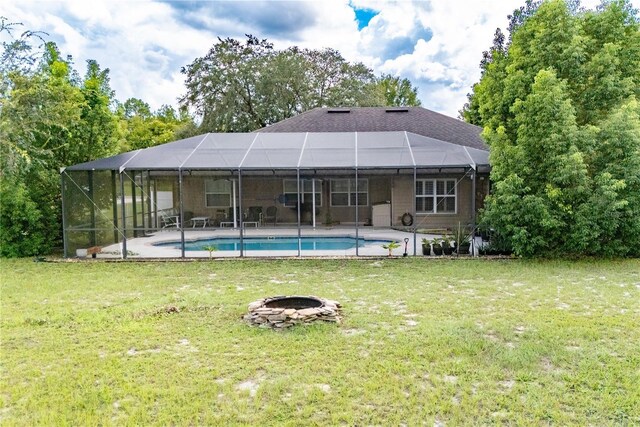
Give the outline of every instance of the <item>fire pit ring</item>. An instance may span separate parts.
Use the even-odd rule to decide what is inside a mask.
[[[275,296],[258,300],[249,304],[248,312],[243,319],[253,326],[277,328],[277,329],[286,328],[298,324],[308,324],[315,321],[335,322],[340,323],[340,310],[341,306],[338,302],[321,298],[314,296]]]

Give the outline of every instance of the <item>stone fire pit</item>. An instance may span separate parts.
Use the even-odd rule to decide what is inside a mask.
[[[338,302],[313,296],[274,296],[276,297],[265,298],[251,303],[248,308],[249,312],[244,316],[244,320],[251,325],[263,327],[282,328],[286,328],[298,324],[307,324],[315,321],[340,322],[339,311],[341,306]]]

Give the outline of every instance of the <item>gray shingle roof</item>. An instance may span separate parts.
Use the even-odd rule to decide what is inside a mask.
[[[481,128],[433,111],[419,107],[404,107],[396,108],[374,107],[359,107],[357,108],[317,108],[261,129],[256,132],[364,132],[405,131],[460,145],[479,149],[488,150],[488,147],[480,137]]]

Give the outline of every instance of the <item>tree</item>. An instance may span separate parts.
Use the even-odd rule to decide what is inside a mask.
[[[25,184],[14,179],[10,176],[5,176],[0,182],[0,256],[7,257],[13,257],[46,253],[50,248],[47,244],[48,240],[46,222],[43,222],[43,213],[31,196]]]
[[[46,54],[37,70],[27,73],[13,71],[8,73],[6,77],[10,83],[10,88],[7,92],[0,111],[0,122],[4,131],[3,146],[3,172],[11,174],[49,162],[59,156],[60,160],[65,161],[67,148],[73,136],[73,131],[78,125],[82,114],[81,107],[83,100],[81,91],[70,82],[69,63],[60,59],[57,49],[54,44],[46,44]]]
[[[181,70],[186,76],[187,93],[181,100],[182,106],[194,109],[201,118],[200,132],[229,132],[252,131],[316,107],[345,106],[367,106],[384,105],[385,101],[378,90],[373,72],[361,63],[350,64],[334,49],[312,50],[293,47],[280,51],[275,50],[267,40],[248,35],[245,44],[232,38],[220,39],[203,58],[198,58]]]
[[[411,83],[407,78],[402,79],[399,77],[388,74],[386,75],[382,75],[377,79],[375,84],[378,91],[380,91],[385,101],[385,106],[420,106],[421,104],[417,96],[417,88],[412,87]]]
[[[273,46],[265,40],[260,40],[248,35],[246,45],[232,38],[219,39],[206,56],[197,59],[181,70],[186,76],[187,94],[180,100],[183,105],[193,108],[202,119],[201,127],[203,132],[211,130],[222,131],[239,131],[258,128],[265,125],[257,108],[259,108],[257,87],[266,70],[264,64],[272,54]]]
[[[640,254],[637,243],[640,239],[640,107],[636,99],[632,98],[610,113],[606,120],[590,130],[595,134],[595,143],[589,155],[590,167],[594,182],[589,201],[582,206],[577,215],[578,230],[583,230],[579,235],[574,236],[575,241],[584,244],[584,252],[592,254],[602,253],[606,255],[615,256],[627,254]]]
[[[514,106],[518,139],[515,145],[507,139],[498,140],[491,158],[496,167],[491,177],[497,182],[494,193],[488,199],[485,221],[498,226],[502,233],[511,237],[514,249],[521,255],[534,255],[543,251],[567,251],[565,242],[573,224],[575,207],[582,203],[587,192],[589,181],[583,157],[578,148],[580,137],[573,108],[567,94],[566,85],[557,79],[553,70],[541,70],[536,78],[531,92],[524,101],[517,102]],[[510,157],[501,162],[497,156]],[[488,141],[493,142],[493,136],[488,134]]]
[[[183,135],[194,132],[192,119],[183,110],[179,115],[171,106],[164,106],[152,114],[148,105],[140,100],[129,100],[120,108],[109,82],[109,69],[102,69],[96,61],[88,60],[84,78],[75,71],[71,56],[63,59],[56,45],[43,40],[42,33],[25,31],[16,39],[12,35],[21,24],[9,22],[6,18],[0,17],[0,32],[5,33],[10,41],[2,43],[0,73],[0,256],[25,256],[47,254],[61,241],[61,222],[60,167],[87,161],[117,153],[119,149],[138,148],[172,140],[179,134]]]
[[[150,107],[148,104],[140,99],[134,98],[128,98],[120,107],[121,113],[125,119],[130,119],[134,117],[138,117],[142,119],[146,119],[151,117],[152,115]]]
[[[294,55],[297,51],[303,60],[304,73],[299,76],[299,85],[303,91],[311,94],[306,103],[302,103],[297,108],[298,113],[317,107],[355,106],[371,106],[384,105],[384,100],[380,98],[375,89],[376,80],[371,70],[361,63],[349,64],[337,50],[326,48],[320,51],[305,49],[301,51],[294,47],[289,49]]]
[[[0,111],[0,127],[2,135],[2,204],[0,215],[3,231],[0,235],[3,255],[24,256],[48,253],[60,236],[60,205],[58,168],[66,161],[74,140],[74,133],[81,121],[83,97],[80,89],[71,83],[68,63],[60,59],[54,44],[47,44],[43,59],[34,69],[28,70],[11,71],[4,76],[9,83]]]
[[[536,255],[554,253],[627,255],[640,254],[637,243],[639,226],[637,216],[640,206],[638,183],[640,156],[637,137],[639,128],[637,98],[640,94],[640,37],[637,13],[626,0],[608,0],[596,11],[582,11],[576,1],[550,0],[542,3],[529,1],[510,17],[510,37],[505,46],[500,37],[495,37],[493,47],[483,56],[481,80],[476,85],[460,115],[467,121],[484,127],[484,135],[491,148],[493,193],[487,200],[483,221],[508,239],[517,254]]]
[[[173,107],[165,105],[155,112],[151,112],[149,105],[140,99],[130,98],[123,105],[119,106],[118,111],[123,128],[123,137],[121,142],[120,151],[126,151],[145,148],[172,141],[181,133],[188,132],[194,121],[184,112],[178,115]]]
[[[73,131],[74,137],[73,143],[66,145],[66,158],[59,158],[65,164],[73,164],[111,155],[117,153],[119,137],[118,119],[113,110],[115,103],[115,92],[109,87],[109,69],[102,70],[96,60],[88,60],[86,74],[79,88],[82,96],[80,121]]]
[[[0,98],[5,97],[9,88],[10,82],[8,79],[9,73],[27,73],[38,61],[41,54],[38,49],[45,44],[43,37],[46,33],[31,31],[23,31],[17,39],[12,33],[23,24],[16,22],[10,22],[5,16],[0,16],[0,34],[5,33],[8,37],[8,41],[2,41],[2,53],[0,56]],[[35,39],[42,44],[34,47],[31,42]]]
[[[537,10],[541,3],[541,0],[526,0],[524,5],[514,10],[512,14],[508,15],[507,18],[509,21],[508,25],[507,30],[510,35],[510,39],[511,41],[511,36],[517,32],[518,28],[522,26],[526,20],[534,14]]]

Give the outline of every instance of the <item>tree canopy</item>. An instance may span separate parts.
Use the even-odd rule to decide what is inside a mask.
[[[402,78],[388,74],[382,75],[375,81],[375,87],[380,93],[384,100],[385,106],[420,106],[421,104],[417,94],[417,88],[413,87],[410,81],[406,78]]]
[[[0,77],[0,256],[21,256],[45,254],[61,241],[61,203],[59,169],[65,166],[95,159],[131,149],[144,147],[168,141],[193,127],[193,121],[184,114],[178,115],[173,108],[166,106],[153,113],[141,100],[128,100],[122,107],[110,86],[109,69],[102,69],[96,61],[88,60],[83,78],[74,69],[71,57],[63,58],[55,44],[44,40],[46,34],[24,31],[13,37],[20,25],[0,16],[0,31],[9,35],[9,41],[2,43]]]
[[[637,100],[640,95],[640,37],[638,15],[627,0],[604,1],[596,11],[583,11],[575,1],[550,0],[543,2],[529,2],[510,17],[510,36],[507,42],[501,31],[497,31],[492,48],[484,54],[481,64],[482,76],[461,113],[465,120],[484,127],[484,136],[491,149],[493,194],[487,198],[483,221],[503,236],[518,255],[584,254],[640,255],[640,126],[640,111]]]
[[[277,51],[268,40],[248,35],[245,43],[232,38],[219,39],[205,56],[197,59],[181,70],[186,77],[186,93],[181,100],[183,106],[193,109],[202,121],[198,132],[237,132],[252,131],[317,107],[407,105],[419,105],[417,93],[408,80],[387,76],[375,77],[372,71],[361,63],[349,63],[335,49],[312,50],[293,47]]]
[[[136,98],[130,98],[117,108],[116,112],[122,123],[122,131],[123,139],[121,145],[121,151],[126,151],[145,148],[175,140],[195,133],[195,125],[192,119],[183,108],[179,113],[172,106],[164,105],[154,112],[146,102]]]

